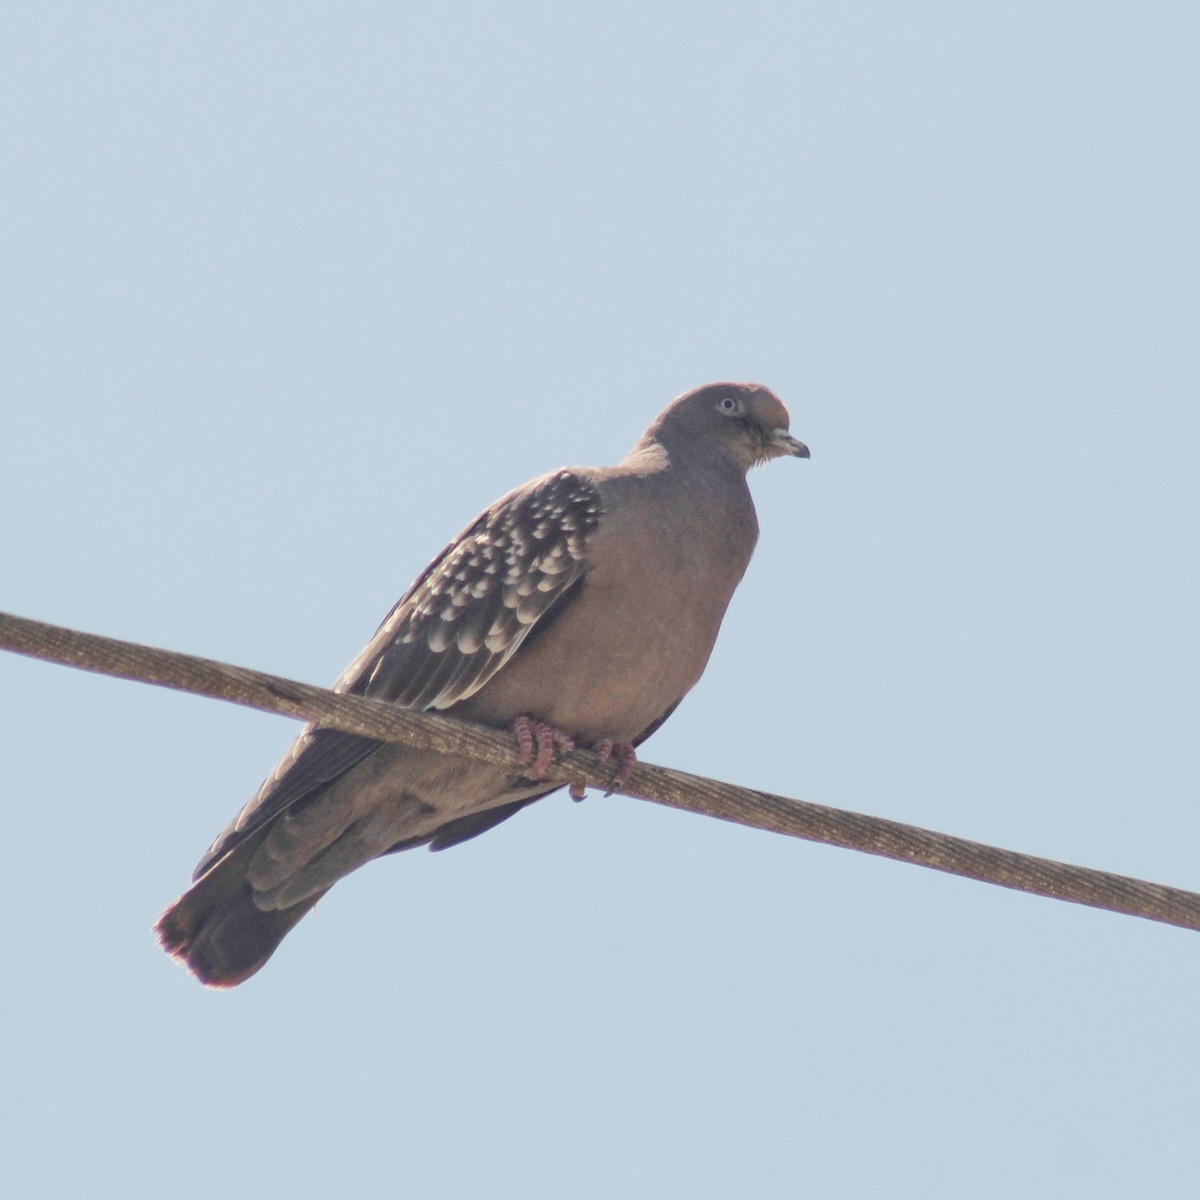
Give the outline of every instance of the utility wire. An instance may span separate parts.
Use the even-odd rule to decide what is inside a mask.
[[[1042,896],[1200,930],[1200,895],[1184,890],[1014,852],[905,824],[770,794],[641,762],[617,791],[628,796],[772,832],[856,850]],[[408,709],[383,701],[353,696],[220,662],[108,638],[0,613],[0,649],[95,672],[218,699],[389,742],[398,742],[508,767],[518,774],[512,735],[444,716]],[[615,769],[590,751],[578,749],[558,758],[546,780],[609,789]]]

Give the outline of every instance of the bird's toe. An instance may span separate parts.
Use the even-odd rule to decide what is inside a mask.
[[[556,754],[568,753],[575,745],[573,737],[567,733],[527,715],[521,715],[514,720],[511,727],[518,742],[518,762],[523,767],[528,778],[536,780],[544,776],[553,762]]]

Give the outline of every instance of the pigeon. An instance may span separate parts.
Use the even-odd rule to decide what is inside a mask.
[[[497,500],[444,548],[393,608],[367,646],[337,680],[334,690],[453,716],[515,733],[514,760],[510,768],[308,725],[262,786],[200,860],[190,888],[163,913],[155,927],[162,947],[207,986],[231,988],[258,972],[290,930],[340,878],[378,857],[422,845],[438,851],[476,837],[563,785],[545,777],[557,753],[581,744],[613,759],[618,787],[636,764],[636,748],[661,726],[699,679],[708,661],[727,606],[749,563],[759,532],[746,476],[750,468],[778,457],[809,458],[809,449],[789,433],[789,412],[774,393],[762,385],[716,382],[678,396],[655,420],[626,457],[614,467],[566,467],[534,479]]]

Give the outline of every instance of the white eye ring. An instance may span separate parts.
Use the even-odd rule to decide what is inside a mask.
[[[727,396],[720,399],[717,404],[718,410],[727,413],[733,413],[738,411],[740,406],[736,399]]]

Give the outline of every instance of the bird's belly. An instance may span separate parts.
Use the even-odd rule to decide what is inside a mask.
[[[668,582],[671,596],[609,594],[589,580],[590,593],[568,609],[546,633],[521,649],[473,698],[455,707],[456,714],[493,724],[506,725],[519,715],[530,714],[572,734],[585,743],[604,738],[626,742],[639,736],[697,682],[707,662],[729,597],[678,579]]]

